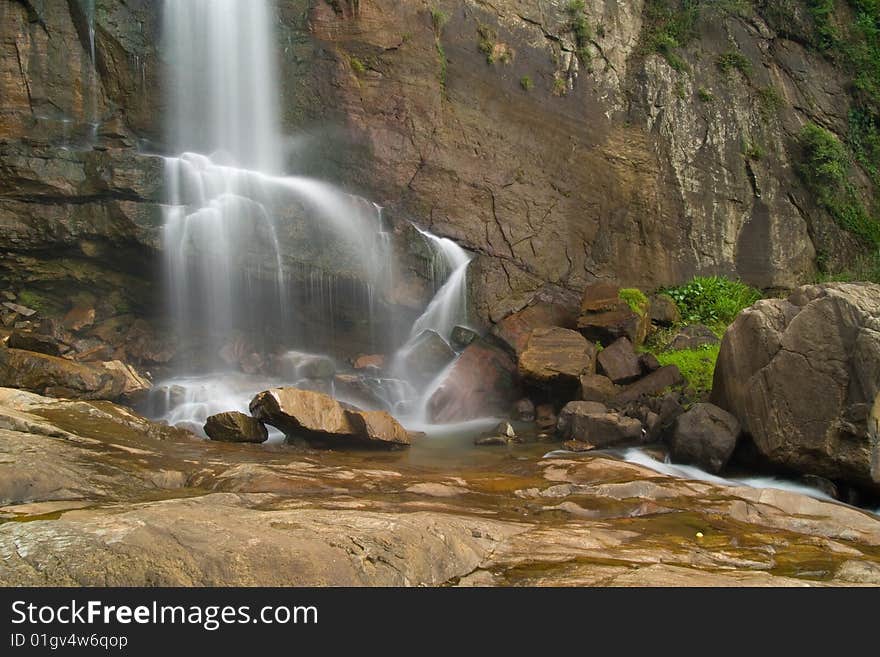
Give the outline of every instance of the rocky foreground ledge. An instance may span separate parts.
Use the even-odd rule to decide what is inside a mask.
[[[409,451],[345,453],[203,441],[183,431],[152,423],[119,406],[102,401],[62,401],[16,390],[0,389],[0,582],[9,586],[67,585],[753,585],[880,584],[880,518],[860,510],[783,491],[732,488],[671,478],[600,455],[543,459],[540,445],[468,454],[453,476],[418,463],[418,441]]]

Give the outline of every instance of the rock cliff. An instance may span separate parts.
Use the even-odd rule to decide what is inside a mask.
[[[798,134],[810,122],[847,141],[853,131],[851,118],[860,101],[847,63],[821,47],[822,26],[807,2],[736,2],[504,0],[452,2],[445,0],[280,0],[277,7],[286,126],[291,136],[289,169],[331,178],[388,206],[391,219],[410,218],[476,252],[473,298],[480,316],[494,322],[541,294],[571,300],[592,280],[607,278],[646,287],[680,281],[695,273],[723,273],[765,288],[789,288],[814,276],[818,266],[843,267],[861,248],[857,238],[842,229],[799,174]],[[147,285],[156,253],[161,193],[157,159],[142,154],[162,151],[160,2],[97,0],[93,14],[79,1],[3,0],[0,90],[5,102],[0,118],[0,219],[3,274],[33,286],[79,281],[135,290],[117,277],[130,276]],[[831,25],[841,30],[853,19],[851,2],[836,2]],[[873,193],[868,174],[854,166],[852,184],[865,200]]]

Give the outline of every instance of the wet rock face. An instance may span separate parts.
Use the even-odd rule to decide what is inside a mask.
[[[756,13],[743,18],[723,11],[708,11],[698,24],[694,47],[678,50],[691,74],[682,77],[659,54],[645,54],[645,2],[587,2],[587,24],[604,26],[588,46],[589,66],[579,59],[564,2],[434,3],[449,19],[437,32],[423,3],[407,0],[378,0],[341,12],[322,2],[312,6],[308,22],[323,57],[311,75],[321,109],[297,104],[307,119],[338,115],[356,148],[340,149],[339,177],[355,176],[414,216],[430,216],[433,230],[456,238],[477,251],[486,282],[476,301],[482,315],[496,319],[522,307],[534,293],[550,284],[578,292],[600,277],[650,289],[700,272],[729,274],[761,287],[792,286],[813,271],[815,249],[810,234],[838,260],[849,244],[800,186],[787,145],[800,126],[810,119],[845,135],[848,101],[845,78],[821,55],[777,33]],[[721,74],[715,60],[733,47],[750,63],[751,75]],[[480,29],[511,56],[489,61],[480,48]],[[743,158],[743,137],[762,144],[765,156],[758,160]],[[774,90],[782,101],[768,113],[758,91]],[[288,85],[293,106],[302,81],[291,72]],[[352,70],[351,57],[371,63],[362,74]]]
[[[870,415],[880,389],[880,285],[833,283],[799,288],[786,299],[762,300],[742,313],[725,333],[715,374],[712,401],[736,416],[763,456],[777,464],[799,472],[815,474],[878,490],[878,446]]]

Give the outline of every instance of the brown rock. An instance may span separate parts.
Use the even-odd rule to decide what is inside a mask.
[[[651,353],[644,353],[639,356],[639,360],[643,373],[649,374],[661,368],[661,364],[655,355]]]
[[[641,442],[643,434],[642,425],[638,420],[605,410],[602,405],[591,402],[569,402],[560,414],[559,423],[561,438],[578,440],[602,448]]]
[[[239,412],[225,412],[209,416],[204,426],[204,431],[211,440],[227,442],[258,443],[265,442],[268,438],[268,430],[262,422],[252,417]]]
[[[547,391],[559,399],[571,398],[576,394],[582,374],[591,374],[595,372],[596,356],[596,347],[575,331],[556,327],[554,328],[541,328],[533,330],[528,340],[526,349],[521,353],[518,364],[518,371],[524,383]]]
[[[472,330],[466,327],[456,325],[452,330],[450,336],[450,344],[457,350],[462,350],[479,337],[479,334]]]
[[[684,380],[677,366],[669,365],[659,369],[631,384],[613,398],[613,403],[617,405],[624,404],[636,400],[643,396],[654,396],[662,393],[672,386],[682,384]]]
[[[448,422],[459,421],[492,415],[506,415],[514,402],[522,396],[514,362],[505,350],[483,339],[477,339],[466,348],[452,366],[445,379],[428,401],[429,414],[434,422]]]
[[[581,306],[581,314],[577,321],[577,328],[589,341],[608,345],[622,337],[627,337],[633,344],[640,345],[646,337],[649,323],[647,313],[634,312],[627,303],[619,297],[620,287],[609,283],[597,283],[586,288]]]
[[[606,376],[598,374],[585,374],[580,377],[580,399],[584,401],[592,401],[606,403],[617,394],[618,390],[617,386]]]
[[[116,366],[107,367],[104,363],[79,363],[66,359],[40,353],[0,347],[0,387],[20,388],[49,396],[82,399],[100,399],[111,400],[118,399],[124,392],[128,384],[128,376]]]
[[[60,356],[62,352],[59,344],[57,340],[51,336],[27,330],[14,330],[10,335],[7,341],[8,347],[27,351],[37,352],[54,356]]]
[[[435,379],[441,372],[455,357],[455,353],[445,339],[435,331],[429,329],[422,332],[402,350],[396,360],[395,370],[398,367],[402,368],[401,374],[405,374],[405,378],[420,385],[424,385]]]
[[[880,446],[870,420],[880,387],[880,285],[863,283],[833,283],[800,287],[786,299],[763,299],[741,313],[724,335],[715,372],[712,401],[735,416],[762,455],[772,463],[800,473],[814,474],[880,492]]]
[[[656,324],[663,326],[671,326],[681,322],[681,315],[677,305],[673,299],[668,294],[662,293],[649,296],[649,316],[651,321]]]
[[[572,328],[576,327],[576,320],[572,313],[563,306],[547,302],[538,302],[506,317],[496,324],[491,331],[491,335],[497,338],[504,344],[518,357],[525,351],[530,335],[534,329],[555,327]]]
[[[676,461],[696,465],[712,473],[719,473],[727,463],[734,451],[740,432],[740,425],[734,416],[712,404],[698,403],[678,417],[670,442],[671,456]]]
[[[284,432],[289,439],[301,438],[327,446],[343,444],[388,448],[410,444],[408,433],[393,417],[383,411],[365,411],[343,406],[340,402],[325,394],[290,387],[276,388],[259,393],[250,403],[250,411],[255,418]]]
[[[599,372],[605,375],[614,383],[629,383],[639,378],[642,373],[641,365],[632,344],[626,337],[617,340],[598,354],[597,359]]]

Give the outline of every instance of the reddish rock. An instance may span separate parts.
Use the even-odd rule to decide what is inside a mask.
[[[539,302],[510,315],[498,322],[491,330],[491,334],[507,346],[517,357],[526,349],[530,334],[534,329],[539,328],[559,327],[573,329],[576,325],[576,320],[572,313],[560,305],[547,302]]]
[[[641,421],[605,409],[603,405],[592,402],[571,402],[564,407],[560,414],[559,423],[559,430],[562,438],[569,440],[577,440],[601,448],[641,442],[643,434]]]
[[[589,374],[595,372],[597,348],[576,331],[556,327],[534,329],[530,335],[525,350],[521,353],[518,364],[518,370],[523,382],[527,385],[545,390],[556,398],[571,399],[577,392],[582,374]]]
[[[647,313],[638,313],[632,310],[626,301],[619,298],[620,287],[610,283],[596,283],[585,288],[581,306],[581,313],[577,321],[577,328],[588,340],[607,345],[622,337],[627,337],[636,345],[641,344],[646,337],[649,322]]]
[[[491,415],[506,415],[514,402],[522,396],[515,362],[505,350],[483,339],[477,339],[465,349],[449,370],[444,380],[428,401],[428,408],[431,419],[436,422],[446,422],[461,421]]]
[[[94,307],[76,306],[65,314],[61,324],[67,329],[75,332],[94,325],[96,312]]]

